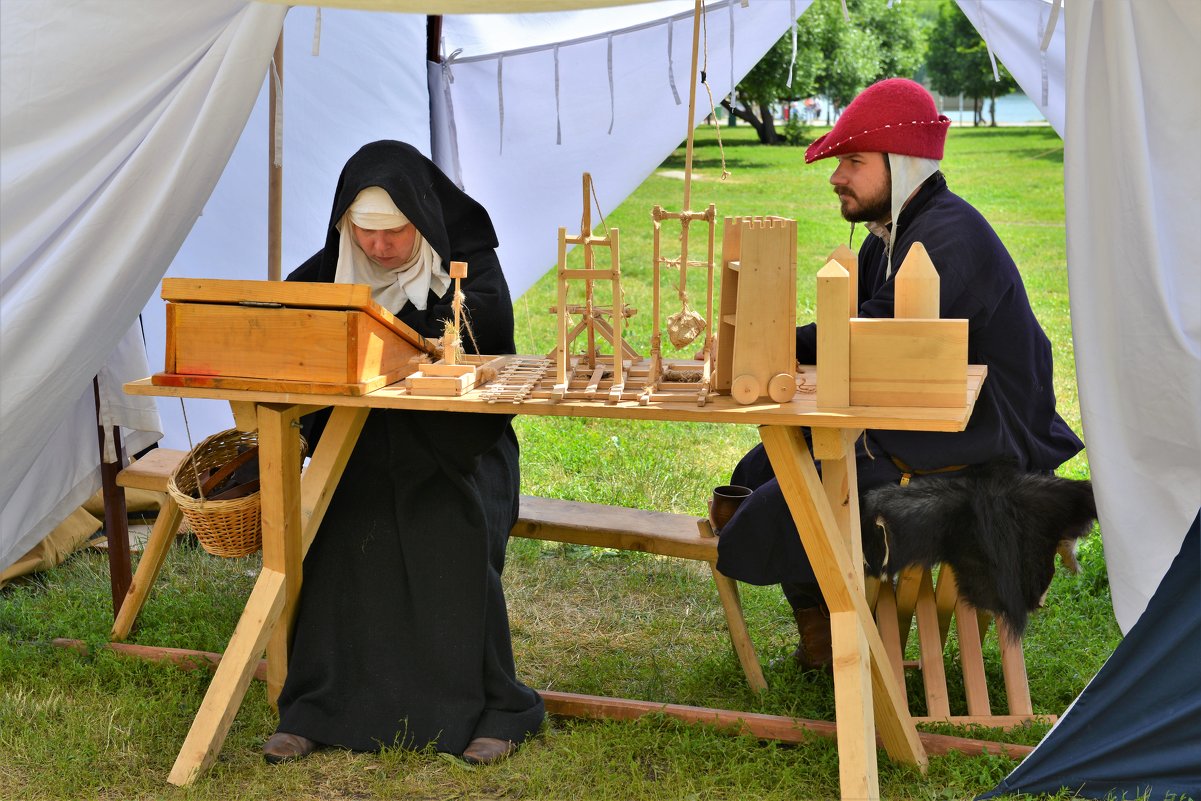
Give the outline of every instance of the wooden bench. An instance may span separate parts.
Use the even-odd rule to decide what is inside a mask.
[[[881,581],[876,598],[875,615],[881,637],[899,682],[904,686],[904,668],[909,667],[921,670],[927,714],[913,717],[916,722],[946,722],[1008,728],[1032,720],[1054,721],[1055,716],[1035,716],[1033,712],[1021,640],[1012,640],[999,619],[994,629],[998,638],[1009,715],[993,714],[984,667],[982,643],[993,621],[992,615],[972,608],[959,593],[955,576],[950,565],[939,566],[937,585],[929,569],[920,566],[904,569],[894,584]],[[944,657],[946,642],[952,619],[956,628],[967,711],[966,715],[951,715]],[[915,615],[920,659],[910,662],[903,658]]]
[[[717,571],[717,538],[712,534],[708,521],[690,515],[645,511],[621,507],[527,496],[521,496],[519,519],[510,536],[642,552],[705,562],[709,564],[724,611],[732,644],[751,688],[756,691],[765,690],[767,686],[758,657],[748,634],[736,581]]]
[[[510,534],[517,537],[642,552],[707,562],[710,566],[726,618],[732,643],[751,688],[757,691],[766,689],[766,682],[746,626],[736,583],[716,570],[717,540],[712,534],[707,520],[688,515],[655,512],[522,495],[519,520]],[[118,485],[163,492],[165,498],[127,594],[112,628],[111,638],[119,642],[128,636],[159,572],[183,517],[177,505],[166,495],[167,480],[186,455],[182,450],[156,449],[118,474]]]

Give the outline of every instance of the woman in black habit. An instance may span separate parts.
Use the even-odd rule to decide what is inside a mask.
[[[280,725],[263,749],[269,763],[304,757],[321,744],[368,751],[391,746],[419,749],[428,745],[478,764],[505,757],[538,730],[546,714],[541,697],[516,679],[501,576],[508,534],[518,515],[518,444],[508,416],[372,409],[306,560],[287,678],[279,699]],[[339,179],[324,248],[289,275],[287,280],[370,284],[373,298],[426,338],[438,339],[452,313],[453,288],[446,267],[451,260],[468,262],[468,274],[461,286],[469,331],[464,349],[487,354],[514,353],[512,301],[495,252],[497,237],[486,210],[452,184],[435,165],[408,144],[382,140],[364,146],[346,164]],[[313,443],[325,421],[306,419],[306,437]]]

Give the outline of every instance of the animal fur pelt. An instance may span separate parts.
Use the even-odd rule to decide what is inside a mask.
[[[870,573],[894,575],[911,565],[949,564],[953,567],[961,595],[972,605],[1005,620],[1015,638],[1022,636],[1030,610],[1038,608],[1054,574],[1054,556],[1062,541],[1072,543],[1089,532],[1097,513],[1090,481],[1059,478],[1050,474],[1022,472],[1011,462],[995,462],[952,473],[915,476],[907,486],[889,485],[870,490],[861,500],[864,555]]]

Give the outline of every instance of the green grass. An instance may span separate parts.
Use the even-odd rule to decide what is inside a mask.
[[[87,655],[51,647],[56,636],[103,644],[111,622],[107,567],[102,554],[84,550],[60,568],[0,590],[0,798],[165,798],[826,799],[839,795],[835,743],[817,737],[798,747],[767,743],[654,717],[631,723],[551,719],[543,733],[505,764],[474,770],[427,752],[367,754],[329,751],[293,766],[266,767],[258,751],[276,722],[261,684],[252,684],[213,770],[187,789],[164,783],[206,687],[209,676],[93,651]],[[834,709],[831,679],[769,663],[795,647],[795,624],[778,588],[743,587],[745,613],[771,689],[758,696],[748,689],[726,635],[720,604],[705,566],[623,552],[514,540],[505,573],[518,674],[532,687],[813,718],[831,718]],[[702,515],[706,497],[757,438],[752,428],[531,417],[518,419],[525,493]],[[1065,418],[1080,431],[1066,291],[1061,142],[1049,128],[955,129],[950,136],[946,161],[949,184],[991,219],[1021,268],[1037,313],[1055,345],[1057,389]],[[828,165],[804,166],[800,148],[760,148],[743,128],[723,132],[730,179],[719,182],[720,160],[711,130],[699,133],[692,207],[716,203],[719,215],[772,213],[798,218],[801,320],[812,317],[813,274],[833,247],[848,236],[827,183]],[[1056,575],[1046,609],[1033,616],[1025,641],[1035,712],[1060,714],[1094,674],[1120,638],[1112,613],[1099,537],[1082,547],[1082,576]],[[228,640],[259,566],[257,557],[222,561],[188,545],[174,548],[142,614],[133,643],[221,651]],[[630,342],[645,354],[650,330],[651,205],[680,208],[683,182],[662,173],[683,169],[678,151],[618,209],[605,211],[607,224],[620,227],[626,301],[641,311],[631,321]],[[881,793],[885,798],[964,799],[994,786],[1016,763],[1000,757],[934,756],[925,776],[880,756]],[[516,303],[520,352],[546,352],[553,338],[554,281],[546,277]],[[1047,729],[1037,725],[1008,734],[976,730],[959,734],[1034,744]],[[1004,704],[998,655],[990,636],[985,658],[996,709]],[[947,661],[953,709],[964,706],[951,645]],[[923,707],[919,677],[910,676],[907,690],[915,712]],[[1066,475],[1088,476],[1083,454],[1062,469]],[[699,285],[688,288],[695,308],[704,308]]]

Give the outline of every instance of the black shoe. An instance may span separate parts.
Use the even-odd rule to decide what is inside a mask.
[[[277,731],[268,739],[263,748],[264,758],[268,763],[273,764],[300,760],[313,752],[318,747],[316,742],[303,736]]]
[[[517,744],[511,741],[496,738],[484,737],[479,737],[472,740],[462,754],[463,761],[473,765],[483,765],[496,763],[508,757],[517,750]]]

